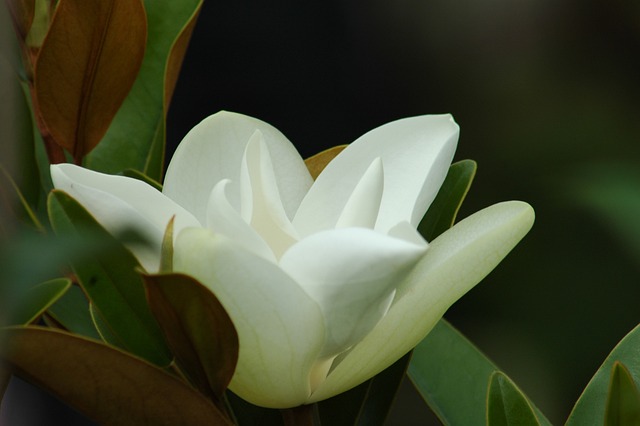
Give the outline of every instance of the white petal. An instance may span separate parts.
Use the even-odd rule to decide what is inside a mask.
[[[227,198],[225,190],[230,181],[226,179],[217,184],[213,189],[209,199],[207,214],[207,227],[212,230],[234,240],[244,248],[262,257],[275,263],[276,259],[273,253],[267,244],[257,232],[247,223],[242,219],[240,215],[230,204]]]
[[[427,247],[428,244],[414,226],[404,220],[393,227],[388,231],[388,235],[392,237],[398,238],[417,245]]]
[[[242,248],[229,239],[205,229],[188,228],[179,234],[176,241],[174,255],[174,269],[193,276],[209,288],[218,298],[230,316],[238,332],[240,349],[238,364],[230,385],[232,391],[253,404],[274,408],[294,407],[305,402],[311,392],[310,377],[324,338],[324,328],[320,308],[295,282],[276,265]]]
[[[174,236],[183,228],[193,226],[202,226],[194,217],[180,206],[149,185],[139,180],[126,177],[103,174],[70,164],[51,165],[51,175],[55,187],[68,193],[84,206],[96,219],[99,223],[114,234],[127,228],[132,228],[141,233],[151,242],[151,247],[138,245],[129,247],[145,269],[149,271],[157,271],[159,264],[161,242],[168,222],[175,214]]]
[[[423,339],[452,304],[487,275],[509,252],[531,228],[534,218],[533,209],[526,203],[513,201],[494,205],[479,212],[462,221],[433,241],[424,257],[398,289],[395,299],[389,311],[372,332],[368,335],[345,356],[316,391],[309,402],[321,400],[345,391],[368,379],[386,368],[414,347]]]
[[[244,115],[223,111],[206,118],[192,129],[184,138],[173,155],[166,174],[163,191],[168,196],[193,213],[200,221],[205,222],[207,202],[210,193],[215,184],[224,179],[230,179],[232,183],[229,188],[229,201],[236,210],[240,212],[240,169],[246,145],[255,131],[260,129],[273,160],[278,188],[283,197],[283,204],[288,215],[291,219],[312,182],[310,175],[297,151],[284,135],[267,123]]]
[[[247,144],[241,170],[241,216],[267,243],[278,259],[286,249],[297,241],[297,233],[286,214],[277,185],[276,178],[267,147],[260,131],[256,131]]]
[[[374,327],[387,311],[397,284],[424,253],[425,248],[363,228],[345,228],[316,233],[293,246],[285,253],[280,262],[280,266],[319,304],[324,314],[327,332],[327,339],[320,357],[334,356],[347,349],[360,340]]]
[[[407,221],[416,227],[434,198],[445,177],[454,154],[459,132],[459,128],[450,115],[430,115],[403,119],[386,124],[367,133],[355,141],[336,157],[322,172],[301,204],[293,223],[303,237],[319,230],[333,228],[356,185],[374,159],[380,157],[384,166],[384,192],[375,229],[386,232],[401,221]]]
[[[384,187],[384,175],[382,162],[379,157],[373,160],[373,161],[356,186],[339,217],[335,228],[355,227],[374,228],[378,215]]]

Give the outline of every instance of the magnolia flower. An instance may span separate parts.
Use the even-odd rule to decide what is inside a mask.
[[[389,123],[360,137],[332,160],[314,182],[295,148],[279,131],[264,122],[238,114],[222,112],[205,119],[184,138],[170,162],[162,193],[135,179],[101,174],[68,164],[51,166],[54,184],[79,200],[106,228],[115,231],[125,226],[134,226],[154,243],[154,247],[130,247],[147,271],[158,270],[161,242],[168,222],[174,215],[174,270],[192,275],[214,292],[231,317],[238,332],[240,344],[239,361],[229,388],[247,401],[266,407],[283,408],[316,402],[352,388],[388,367],[422,340],[451,305],[495,267],[533,225],[533,210],[524,202],[510,202],[494,205],[464,220],[428,244],[415,229],[442,185],[454,154],[459,128],[449,115],[413,117]]]

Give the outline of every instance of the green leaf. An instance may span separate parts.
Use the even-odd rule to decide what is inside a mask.
[[[167,81],[169,59],[173,56],[171,68],[175,73],[181,60],[180,54],[185,53],[174,49],[175,43],[183,33],[187,34],[199,11],[202,0],[145,0],[148,28],[148,44],[138,77],[101,143],[85,160],[85,164],[88,168],[112,174],[131,168],[141,171],[156,181],[161,181],[164,163],[165,103],[165,93],[173,90],[172,81]]]
[[[503,372],[495,371],[490,378],[487,399],[487,426],[537,426],[541,423],[539,423],[533,410],[526,397],[508,377]]]
[[[146,43],[146,18],[142,0],[102,0],[96,3],[83,0],[64,0],[58,4],[48,32],[39,52],[35,70],[34,84],[36,109],[44,124],[42,133],[72,154],[77,163],[99,143],[135,81],[142,62]]]
[[[212,292],[193,278],[182,274],[170,273],[158,275],[144,275],[144,279],[150,306],[162,329],[176,359],[176,364],[194,386],[220,404],[223,400],[223,395],[234,373],[238,356],[238,336],[231,320],[221,304]]]
[[[15,217],[21,217],[25,223],[26,222],[40,232],[44,232],[44,227],[38,218],[35,212],[12,177],[9,174],[4,167],[0,166],[0,198],[0,202],[13,204],[2,206],[2,210],[7,211],[14,210]],[[0,229],[6,233],[10,232],[10,229]],[[17,208],[19,204],[21,208]]]
[[[132,425],[166,426],[183,425],[198,426],[231,425],[229,419],[204,397],[189,386],[159,368],[104,344],[69,334],[65,332],[37,327],[14,327],[5,329],[8,347],[3,356],[14,373],[43,387],[99,424],[114,425]]]
[[[27,94],[23,90],[21,81],[16,69],[17,65],[11,63],[11,58],[4,58],[5,52],[16,46],[4,46],[13,38],[14,34],[4,37],[4,26],[0,31],[0,100],[0,142],[0,164],[11,178],[22,197],[24,204],[31,206],[35,205],[40,194],[38,171],[35,166],[34,153],[34,133],[30,103]],[[0,27],[7,25],[7,29],[13,32],[10,23],[5,20],[3,15],[6,11],[3,4],[0,10]]]
[[[590,381],[575,405],[567,421],[565,426],[580,426],[586,424],[598,423],[603,424],[605,417],[607,396],[609,393],[610,377],[616,362],[623,363],[630,373],[636,383],[640,380],[640,357],[637,356],[640,349],[640,324],[626,335],[616,346],[608,356]]]
[[[447,175],[436,197],[418,227],[418,229],[427,241],[431,241],[448,229],[453,225],[458,212],[470,188],[477,169],[477,164],[472,160],[462,160],[451,165]]]
[[[640,424],[640,394],[632,376],[628,369],[621,363],[616,361],[613,367],[607,400],[605,416],[605,426],[615,426],[636,425]]]
[[[78,203],[66,193],[56,190],[51,193],[48,200],[50,220],[56,233],[61,234],[81,235],[88,230],[103,237],[114,241],[114,250],[103,256],[97,256],[82,262],[77,262],[72,265],[81,286],[114,335],[118,337],[123,349],[142,357],[158,365],[165,366],[171,362],[172,356],[167,348],[160,330],[147,305],[142,279],[136,271],[140,266],[132,254],[96,222],[94,218]]]
[[[13,325],[26,325],[35,321],[71,287],[71,280],[64,278],[59,278],[42,283],[35,286],[26,291],[20,301],[18,308],[13,310],[8,324]]]
[[[486,421],[487,384],[493,373],[499,369],[460,333],[444,320],[441,320],[423,341],[415,348],[408,372],[410,378],[424,399],[442,422],[448,425],[484,425]],[[544,416],[536,407],[531,404],[541,425],[551,425]]]
[[[89,302],[81,288],[74,285],[58,300],[46,312],[47,317],[55,322],[56,326],[78,335],[100,340],[100,336],[95,327],[89,312]]]

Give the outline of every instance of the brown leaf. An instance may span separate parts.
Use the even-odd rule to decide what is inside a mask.
[[[328,149],[312,156],[306,159],[305,163],[313,179],[315,180],[326,166],[341,152],[348,146],[346,145],[340,145]]]
[[[223,307],[213,293],[193,278],[183,274],[172,273],[144,276],[148,299],[151,309],[163,331],[179,367],[195,387],[219,401],[227,387],[235,370],[238,356],[238,336],[232,322]]]
[[[141,0],[59,0],[50,28],[39,53],[35,71],[35,97],[45,137],[49,137],[59,145],[71,152],[77,162],[96,146],[104,135],[117,111],[130,90],[141,66],[146,42],[146,15]]]
[[[184,57],[200,11],[204,0],[200,0],[193,14],[185,25],[172,45],[167,61],[164,92],[164,112],[167,113],[170,102],[172,98]]]
[[[13,372],[50,391],[75,408],[100,424],[109,425],[137,425],[161,426],[188,425],[193,426],[228,425],[232,424],[210,401],[187,385],[158,368],[107,345],[61,331],[29,326],[25,327],[10,327],[5,329],[8,348],[3,356]]]

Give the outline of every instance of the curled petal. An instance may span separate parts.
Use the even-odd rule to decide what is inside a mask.
[[[384,187],[384,175],[382,162],[380,158],[375,158],[356,186],[339,217],[335,228],[355,227],[374,228],[378,215]]]
[[[425,252],[425,248],[369,230],[361,228],[346,228],[316,233],[293,246],[285,253],[280,262],[280,266],[318,303],[324,315],[327,334],[321,357],[334,356],[347,349],[360,340],[373,329],[386,312],[391,302],[396,286]]]
[[[398,288],[396,297],[386,316],[379,322],[375,329],[343,357],[327,378],[313,394],[309,402],[318,401],[348,390],[385,369],[419,343],[433,327],[451,305],[488,274],[511,250],[530,229],[534,220],[533,209],[526,203],[514,201],[493,205],[465,219],[434,240],[429,247],[427,254]]]
[[[256,131],[247,144],[241,170],[241,215],[262,237],[270,246],[276,257],[280,257],[283,252],[297,240],[297,233],[286,214],[278,188],[272,162],[266,145],[260,131]]]
[[[230,204],[226,195],[226,189],[230,181],[226,179],[219,182],[212,190],[209,200],[207,214],[207,227],[213,231],[222,234],[228,238],[233,239],[244,248],[262,257],[275,263],[276,259],[270,248],[262,238],[249,224],[244,221],[240,215]]]
[[[129,247],[147,271],[157,271],[159,266],[160,250],[164,233],[169,220],[175,215],[174,236],[184,227],[202,226],[190,213],[149,185],[141,181],[126,177],[103,174],[70,164],[51,165],[51,175],[55,187],[68,193],[82,204],[107,230],[115,233],[130,228],[142,233],[151,243],[151,247],[138,245]]]
[[[283,197],[283,204],[289,218],[292,218],[312,182],[310,175],[297,151],[284,135],[272,126],[260,120],[240,114],[222,111],[207,118],[193,128],[185,137],[176,150],[169,165],[165,178],[163,193],[193,213],[202,223],[206,222],[207,201],[214,185],[226,178],[232,182],[228,189],[230,204],[240,212],[240,171],[243,157],[247,143],[257,129],[261,132],[273,160],[278,188]]]
[[[293,280],[276,265],[244,249],[231,240],[205,229],[187,228],[178,235],[175,245],[174,269],[193,276],[206,286],[216,295],[233,321],[239,336],[239,356],[237,368],[229,387],[232,391],[253,404],[273,408],[284,408],[296,406],[305,402],[311,391],[310,381],[317,357],[324,341],[324,324],[319,307]]]
[[[450,115],[431,115],[403,119],[388,123],[365,134],[355,141],[330,162],[316,180],[301,204],[294,219],[294,225],[304,237],[320,230],[334,228],[341,213],[354,189],[373,160],[379,156],[384,166],[384,192],[375,229],[385,233],[399,222],[407,221],[416,227],[437,193],[445,177],[454,154],[459,132],[459,128]]]

